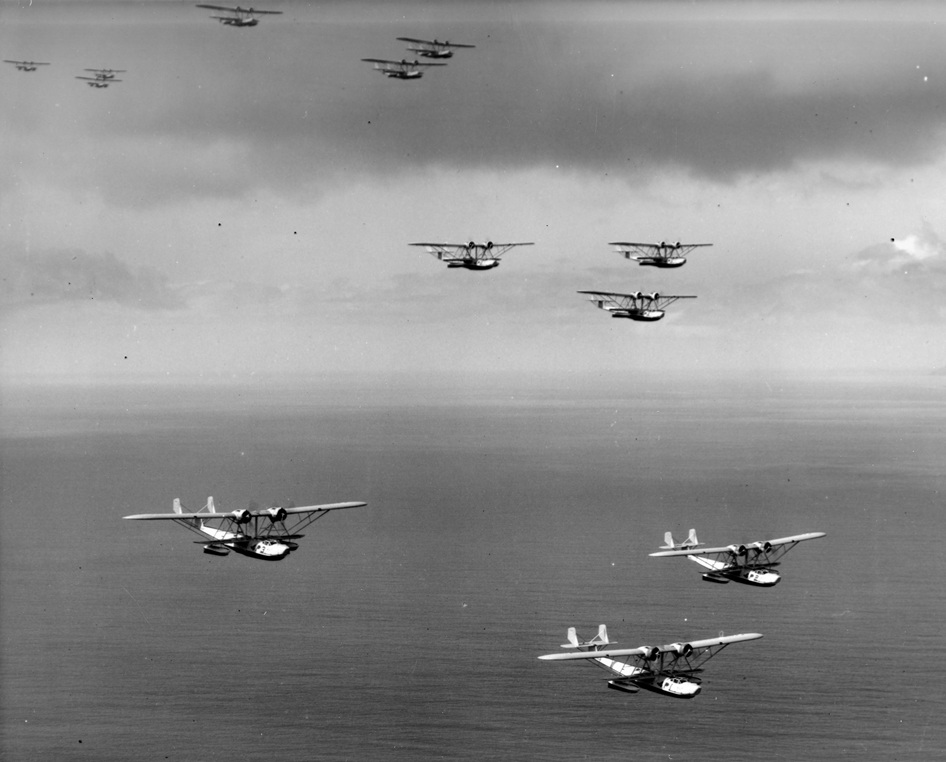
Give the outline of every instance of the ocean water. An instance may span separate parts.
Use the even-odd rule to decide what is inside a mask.
[[[946,409],[943,378],[788,383],[665,381],[426,388],[340,387],[169,390],[161,388],[5,390],[3,398],[0,581],[2,757],[11,760],[406,760],[525,759],[548,760],[926,760],[946,758],[946,555]],[[759,631],[764,639],[729,647],[708,663],[701,695],[691,702],[605,690],[605,673],[583,663],[542,663],[534,657],[559,650],[569,625],[590,636],[601,621],[623,647]],[[299,550],[280,564],[203,555],[189,533],[173,525],[121,521],[127,513],[168,511],[174,496],[197,508],[210,494],[221,511],[271,501],[306,503],[367,500],[368,507],[334,513],[309,528]],[[668,529],[683,536],[691,526],[711,545],[821,530],[829,536],[800,545],[783,560],[781,585],[769,590],[703,583],[697,566],[683,559],[649,559]]]

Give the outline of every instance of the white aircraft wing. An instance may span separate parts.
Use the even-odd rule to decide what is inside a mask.
[[[649,554],[652,557],[685,556],[700,555],[710,555],[720,553],[730,552],[732,548],[728,546],[705,548],[696,548],[660,551]]]
[[[230,512],[224,513],[217,513],[204,512],[200,513],[175,513],[143,514],[131,515],[122,517],[123,519],[132,520],[169,520],[196,519],[202,520],[221,519],[234,519],[234,514]]]
[[[593,650],[568,653],[558,653],[539,656],[538,659],[551,661],[623,657],[636,656],[644,656],[650,653],[654,649],[645,646],[631,649],[610,649],[597,651]],[[695,651],[703,650],[738,642],[743,642],[762,638],[763,634],[755,633],[745,633],[689,642],[689,646]],[[677,643],[656,647],[660,653],[676,653],[681,645]]]
[[[322,512],[366,506],[367,502],[342,502],[340,503],[327,504],[298,507],[290,507],[284,509],[287,515]],[[261,512],[253,512],[253,515],[263,515],[267,512],[263,511]]]
[[[768,545],[771,550],[786,545],[793,545],[799,542],[827,536],[825,532],[812,532],[755,543],[707,548],[696,548],[660,551],[648,554],[653,557],[710,555],[722,553],[732,553],[742,548],[757,550],[760,546]]]
[[[770,540],[767,542],[773,547],[822,537],[826,536],[826,532],[811,532],[787,537]]]

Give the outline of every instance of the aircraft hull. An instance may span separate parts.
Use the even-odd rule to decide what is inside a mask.
[[[480,271],[492,269],[499,265],[499,261],[487,261],[482,263],[472,262],[464,262],[460,263],[454,262],[448,264],[448,268],[456,268],[467,269],[473,271]]]
[[[660,268],[675,268],[683,266],[687,260],[681,257],[676,257],[674,258],[642,258],[638,260],[638,264],[642,266],[652,266]]]
[[[663,318],[666,313],[661,310],[621,310],[612,312],[612,318],[624,318],[642,322],[654,322]]]
[[[693,699],[701,692],[701,685],[693,681],[678,677],[658,677],[651,680],[635,681],[640,688],[665,696],[682,699]]]

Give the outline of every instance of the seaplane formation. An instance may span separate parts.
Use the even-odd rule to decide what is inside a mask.
[[[709,570],[701,575],[703,580],[721,584],[732,582],[763,587],[772,587],[781,580],[781,575],[773,568],[781,563],[779,559],[801,542],[824,537],[825,532],[813,532],[751,543],[709,548],[699,548],[695,531],[691,529],[687,540],[679,544],[674,543],[670,531],[665,534],[665,544],[660,551],[649,554],[654,557],[668,557],[681,556],[686,557]]]
[[[9,63],[14,65],[18,71],[31,72],[36,71],[39,66],[46,66],[51,64],[47,62],[24,61],[18,60],[12,60],[4,59],[4,62]]]
[[[477,271],[488,270],[499,266],[502,256],[514,247],[532,246],[535,242],[496,243],[489,241],[482,243],[471,241],[463,244],[421,242],[408,244],[412,246],[423,247],[439,260],[447,264],[447,268],[460,268]]]
[[[399,41],[410,43],[406,49],[422,57],[438,59],[444,59],[453,57],[455,49],[468,48],[476,48],[471,44],[452,43],[448,41],[427,40],[405,37],[397,37]]]
[[[662,319],[665,315],[666,307],[680,299],[694,299],[698,297],[690,295],[666,295],[655,292],[647,295],[641,292],[623,293],[596,291],[579,291],[579,293],[588,295],[590,301],[598,307],[610,313],[613,318],[625,318],[637,321],[652,322]]]
[[[256,16],[263,15],[281,15],[282,11],[275,11],[250,8],[245,9],[238,6],[234,7],[205,4],[197,4],[195,7],[225,12],[230,15],[219,16],[215,15],[209,17],[217,20],[222,24],[226,26],[239,27],[252,27],[258,25],[260,20]]]
[[[76,78],[85,81],[90,87],[99,88],[106,88],[111,84],[121,82],[115,75],[126,72],[126,70],[103,69],[87,69],[83,70],[93,74],[93,77],[83,76],[76,76]]]
[[[217,513],[212,496],[208,497],[206,505],[194,513],[185,511],[179,498],[173,500],[171,513],[129,515],[122,518],[129,520],[157,520],[171,521],[207,539],[200,540],[204,553],[217,556],[226,556],[232,551],[254,559],[274,561],[282,560],[299,547],[297,541],[304,536],[299,531],[332,511],[365,506],[366,502],[348,502],[298,507],[291,504],[287,507],[275,506],[263,509],[252,506],[248,509]]]
[[[615,247],[618,252],[627,259],[637,261],[639,265],[663,268],[673,268],[683,266],[687,261],[686,256],[696,248],[713,246],[709,243],[685,244],[679,242],[671,243],[662,241],[658,243],[615,242],[608,244]]]
[[[677,642],[660,646],[643,646],[627,649],[615,649],[607,634],[606,625],[601,624],[596,635],[591,640],[579,641],[575,627],[570,627],[567,632],[568,643],[561,646],[571,652],[544,655],[537,658],[548,661],[587,660],[614,676],[606,683],[609,688],[629,693],[637,693],[642,689],[672,698],[691,699],[700,694],[702,680],[699,676],[706,662],[730,644],[760,639],[763,635],[756,633],[739,634],[686,642]]]
[[[416,60],[412,61],[403,60],[397,61],[383,59],[367,58],[363,58],[362,62],[369,62],[374,64],[374,69],[383,73],[386,77],[395,79],[406,80],[414,80],[422,78],[424,73],[422,69],[437,66],[445,66],[448,64],[442,63],[421,63]]]

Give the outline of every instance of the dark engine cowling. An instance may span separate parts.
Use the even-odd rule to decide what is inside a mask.
[[[679,655],[686,657],[690,656],[693,652],[693,648],[691,644],[687,643],[675,643],[670,646],[673,650],[673,651]]]
[[[654,647],[644,646],[643,648],[645,652],[643,655],[643,658],[648,661],[654,661],[659,658],[660,654],[660,650],[658,647]]]
[[[476,244],[474,241],[470,241],[467,246],[467,248],[471,250],[476,248]]]
[[[272,523],[285,521],[288,514],[285,508],[279,506],[275,506],[268,509],[266,512],[269,516]]]
[[[233,520],[238,524],[245,524],[249,522],[251,518],[251,515],[249,511],[245,509],[240,510],[236,510],[232,512]]]
[[[492,249],[494,244],[493,243],[492,241],[488,241],[485,246],[486,250],[490,250]]]
[[[650,299],[655,301],[659,299],[660,295],[658,292],[654,292],[649,295]]]
[[[743,556],[747,555],[748,549],[746,545],[738,545],[740,546],[733,545],[729,545],[728,548],[732,554],[739,556]]]

